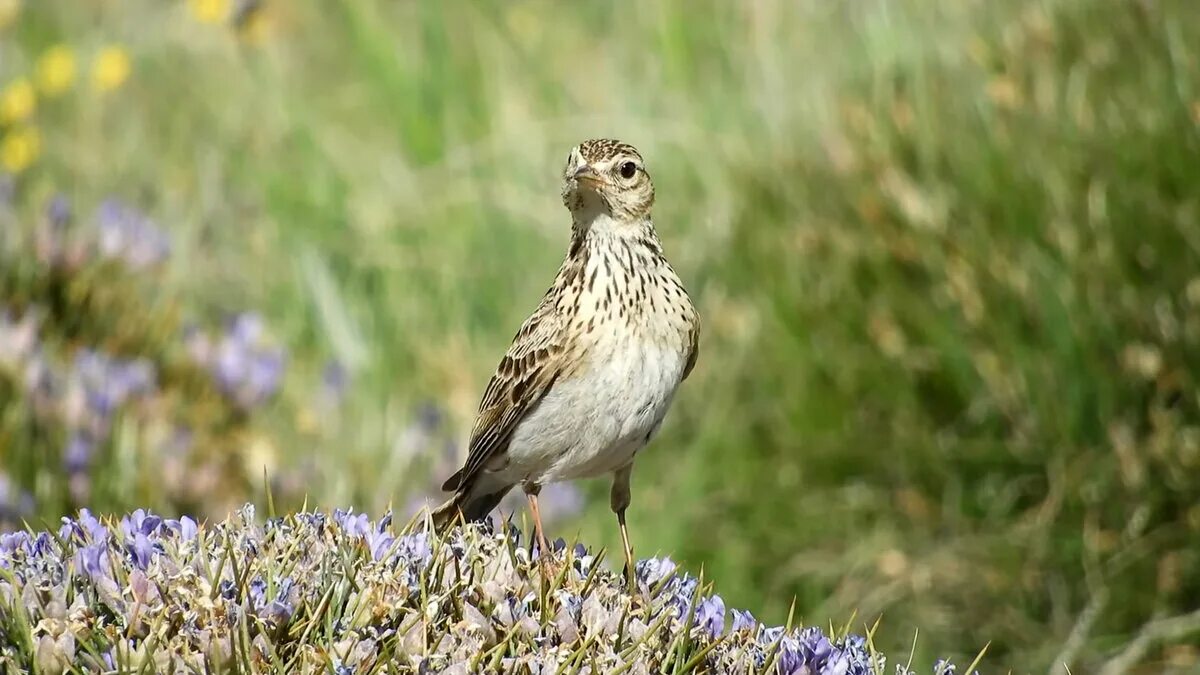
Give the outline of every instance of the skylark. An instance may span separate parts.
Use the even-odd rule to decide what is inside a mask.
[[[516,484],[521,486],[527,496],[541,550],[548,551],[536,498],[546,483],[613,474],[610,505],[619,523],[629,575],[634,566],[624,514],[630,502],[630,475],[636,455],[658,431],[679,385],[692,371],[698,355],[699,318],[691,299],[665,256],[650,216],[655,191],[641,154],[632,146],[612,139],[587,140],[570,151],[563,177],[562,198],[572,217],[571,243],[554,281],[533,313],[525,320],[483,394],[464,466],[441,486],[455,495],[433,513],[434,525],[443,530],[460,516],[468,521],[483,519]]]

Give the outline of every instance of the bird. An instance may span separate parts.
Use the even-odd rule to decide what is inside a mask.
[[[571,148],[563,171],[561,197],[572,218],[569,246],[552,284],[516,334],[483,392],[463,466],[443,483],[442,490],[454,494],[430,514],[435,529],[445,531],[455,523],[483,520],[515,486],[524,490],[541,550],[549,552],[537,502],[541,487],[551,483],[612,475],[610,506],[618,521],[630,586],[635,568],[625,514],[631,502],[630,479],[635,458],[659,431],[679,387],[697,365],[700,317],[679,276],[668,261],[650,215],[656,194],[643,157],[633,145],[613,139],[591,139]]]

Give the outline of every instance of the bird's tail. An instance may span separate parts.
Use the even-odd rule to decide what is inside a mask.
[[[448,500],[433,511],[431,517],[435,530],[439,533],[443,533],[453,527],[460,519],[465,522],[474,522],[483,520],[500,502],[513,486],[507,485],[496,491],[492,491],[484,494],[476,494],[476,490],[466,489],[460,489]]]

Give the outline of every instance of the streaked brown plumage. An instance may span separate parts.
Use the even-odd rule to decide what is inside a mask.
[[[436,525],[444,529],[460,515],[468,521],[484,518],[517,483],[527,492],[541,544],[545,545],[536,498],[542,484],[613,473],[612,506],[619,519],[630,570],[633,565],[623,515],[630,501],[629,479],[635,455],[659,429],[678,385],[688,376],[696,363],[699,323],[695,308],[665,256],[650,217],[655,191],[640,154],[629,144],[603,139],[584,142],[572,150],[565,169],[562,198],[572,215],[572,234],[568,251],[552,285],[528,319],[522,325],[483,394],[464,466],[442,485],[455,495],[432,514]]]

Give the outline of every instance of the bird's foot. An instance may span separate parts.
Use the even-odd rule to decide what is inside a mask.
[[[637,611],[648,605],[646,597],[642,594],[637,585],[635,577],[628,561],[624,566],[622,572],[622,576],[625,581],[625,588],[631,600],[631,609]]]

